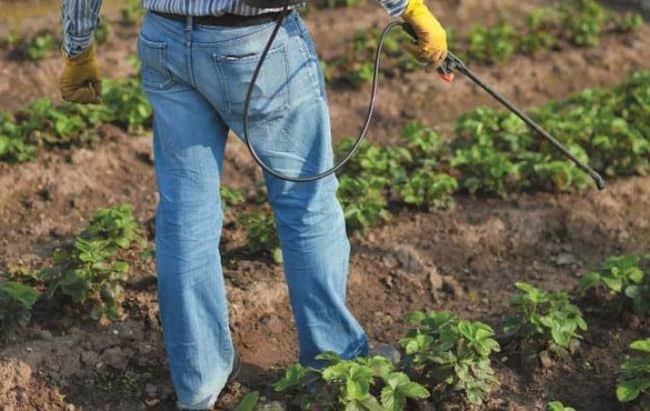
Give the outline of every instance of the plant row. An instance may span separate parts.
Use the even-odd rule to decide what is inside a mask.
[[[296,363],[287,369],[283,378],[274,384],[276,391],[289,393],[294,404],[305,410],[317,409],[328,410],[407,410],[407,401],[433,398],[436,403],[449,401],[479,406],[499,384],[489,358],[501,349],[498,339],[519,357],[523,370],[533,371],[544,357],[566,362],[578,351],[582,335],[588,326],[579,308],[571,302],[570,297],[566,292],[548,292],[526,283],[516,283],[517,292],[509,300],[509,312],[502,324],[503,336],[497,337],[491,327],[478,321],[462,320],[447,312],[416,312],[408,316],[412,329],[399,341],[406,358],[396,364],[381,356],[360,357],[352,359],[343,359],[332,353],[325,353],[317,357],[322,367],[307,367]],[[639,399],[644,404],[650,402],[650,337],[632,343],[630,348],[636,353],[622,362],[616,389],[617,398],[623,403]],[[644,272],[639,257],[627,256],[609,258],[600,271],[587,275],[580,284],[581,294],[593,286],[596,275],[603,280],[599,286],[609,288],[611,278],[626,278],[633,283],[650,285],[650,254],[645,262],[649,269]],[[555,400],[547,405],[549,410],[572,410]],[[649,310],[634,303],[634,309],[643,308],[638,314],[647,315]]]
[[[568,161],[552,146],[538,136],[512,113],[481,108],[461,116],[456,124],[455,138],[445,141],[433,130],[418,123],[409,124],[402,133],[402,142],[393,147],[365,143],[340,178],[339,196],[344,206],[348,225],[351,230],[363,229],[389,217],[390,202],[422,207],[447,208],[453,203],[452,194],[459,192],[479,193],[505,196],[512,192],[545,190],[556,191],[581,190],[589,185],[589,177]],[[608,176],[647,175],[650,170],[650,127],[646,120],[650,115],[650,72],[639,72],[616,88],[586,90],[579,94],[561,101],[552,102],[532,112],[532,117],[564,144],[575,155]],[[338,152],[346,152],[352,142],[346,141],[339,146]]]
[[[481,108],[462,115],[457,122],[454,139],[445,140],[434,130],[416,122],[406,126],[401,135],[402,141],[395,147],[364,143],[339,179],[339,195],[350,231],[359,231],[389,218],[391,206],[400,205],[424,208],[447,208],[453,205],[453,194],[463,192],[505,196],[513,192],[546,190],[553,191],[581,190],[589,185],[589,178],[511,113]],[[645,120],[650,114],[650,71],[635,73],[627,81],[612,89],[589,89],[566,99],[550,103],[533,111],[531,116],[568,147],[571,152],[607,176],[647,175],[650,170],[650,128]],[[136,79],[104,82],[103,105],[92,106],[71,104],[55,105],[47,99],[40,99],[14,114],[0,114],[0,160],[17,162],[34,159],[42,147],[66,147],[86,143],[97,138],[96,127],[101,124],[109,123],[138,133],[150,125],[152,113]],[[275,232],[269,210],[245,217],[242,223],[250,226],[251,240],[258,248],[272,250],[278,261],[277,238],[266,234]],[[347,152],[353,143],[348,138],[337,146],[337,153]]]
[[[89,143],[97,139],[96,127],[102,124],[112,124],[134,133],[140,132],[151,125],[152,111],[136,79],[129,78],[121,80],[103,80],[102,105],[84,105],[68,103],[57,105],[47,98],[41,98],[13,114],[0,111],[0,160],[10,162],[21,162],[35,159],[42,148],[67,147]]]
[[[448,32],[450,49],[468,63],[494,64],[503,63],[518,55],[531,55],[542,50],[558,50],[567,45],[582,47],[595,46],[604,34],[616,32],[630,32],[644,23],[642,17],[637,14],[620,14],[608,12],[594,0],[570,0],[557,5],[536,9],[524,18],[524,24],[519,27],[505,21],[486,27],[476,26],[467,33],[459,33],[451,28]],[[340,80],[357,87],[372,80],[374,51],[380,30],[374,29],[359,31],[354,36],[343,56],[332,58],[323,63],[328,80]],[[400,72],[407,72],[419,69],[421,65],[407,50],[407,44],[414,41],[403,31],[396,31],[384,42],[384,53],[392,58],[382,60],[384,72],[391,76],[398,76]]]

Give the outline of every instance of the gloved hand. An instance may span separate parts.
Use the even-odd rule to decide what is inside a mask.
[[[405,11],[402,16],[404,20],[412,27],[417,37],[417,43],[411,51],[420,59],[430,63],[436,67],[440,66],[446,57],[448,48],[447,41],[447,36],[445,31],[439,22],[424,3],[424,0],[409,0]]]
[[[80,54],[72,57],[65,57],[65,66],[61,77],[59,83],[61,94],[64,100],[71,102],[82,103],[99,103],[101,100],[101,82],[95,56],[95,49],[94,44]]]

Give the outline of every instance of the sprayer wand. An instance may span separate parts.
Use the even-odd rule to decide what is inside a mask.
[[[453,73],[457,71],[463,74],[484,90],[491,96],[498,101],[540,135],[548,141],[566,157],[593,179],[598,189],[601,190],[605,187],[605,182],[601,175],[591,167],[580,160],[569,151],[566,147],[508,100],[485,83],[473,72],[465,65],[465,63],[452,53],[448,51],[448,54],[442,65],[438,68],[438,72],[445,81],[453,81]],[[410,34],[412,34],[410,27],[406,25],[405,30]]]

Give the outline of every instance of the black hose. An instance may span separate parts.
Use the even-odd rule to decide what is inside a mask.
[[[267,55],[288,11],[288,2],[285,3],[272,33],[261,55],[249,85],[244,103],[243,124],[243,137],[250,153],[255,161],[263,170],[276,177],[283,180],[293,182],[310,182],[318,180],[328,176],[340,170],[354,155],[363,141],[367,132],[372,116],[374,109],[380,64],[380,57],[385,38],[392,29],[398,26],[402,26],[401,22],[395,21],[388,24],[381,33],[374,58],[374,65],[369,103],[364,123],[354,144],[348,153],[331,168],[314,175],[303,177],[285,175],[275,170],[261,159],[255,149],[251,140],[248,135],[248,116],[253,89]]]

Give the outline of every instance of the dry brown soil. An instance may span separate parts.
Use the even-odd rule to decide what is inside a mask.
[[[394,343],[405,330],[405,314],[416,309],[443,309],[496,326],[505,312],[514,281],[526,281],[554,290],[573,290],[580,275],[596,267],[607,255],[650,251],[650,177],[638,177],[612,181],[606,191],[556,195],[546,194],[518,195],[508,199],[457,197],[455,209],[446,212],[394,209],[391,222],[354,239],[348,301],[373,341]],[[84,319],[75,310],[46,303],[37,305],[33,323],[19,341],[0,345],[0,410],[107,410],[174,409],[174,396],[168,378],[157,313],[152,261],[129,255],[135,269],[127,291],[125,321],[100,325]],[[100,142],[91,147],[44,153],[38,161],[19,165],[0,164],[0,271],[16,267],[44,267],[52,250],[70,242],[92,216],[96,208],[126,202],[133,203],[138,220],[150,229],[156,200],[149,136],[135,137],[107,125],[100,130]],[[593,301],[578,301],[591,325],[579,354],[567,361],[548,364],[529,375],[520,368],[515,354],[506,350],[493,361],[502,384],[484,408],[492,410],[541,410],[549,400],[561,400],[581,410],[606,411],[621,409],[614,396],[615,372],[629,342],[648,332],[648,321]],[[295,356],[297,346],[281,269],[266,258],[234,255],[227,259],[224,270],[228,286],[233,331],[244,362],[242,377],[219,402],[219,409],[230,409],[243,392],[254,388],[275,399],[269,384]],[[504,66],[475,68],[482,77],[526,108],[590,87],[616,85],[631,71],[650,68],[650,26],[631,34],[606,36],[598,47],[545,52],[531,58],[519,57]],[[451,85],[442,84],[426,72],[417,72],[383,81],[370,140],[393,143],[407,120],[416,118],[446,133],[452,129],[454,118],[476,106],[493,102],[462,78]],[[56,56],[34,63],[0,57],[0,107],[12,111],[40,96],[55,97],[60,62]],[[323,57],[342,50],[352,20],[359,28],[386,23],[384,12],[371,4],[359,8],[312,12],[306,17]],[[433,2],[445,22],[459,28],[496,21],[503,16],[514,19],[543,2],[457,0]],[[355,132],[365,108],[367,90],[358,90],[330,89],[333,127],[337,136]],[[228,148],[223,184],[252,193],[261,179],[242,145],[234,139]],[[134,52],[135,29],[114,24],[115,35],[99,52],[107,74],[118,77],[131,72],[125,58]],[[243,235],[233,225],[225,225],[223,250],[231,250]]]

